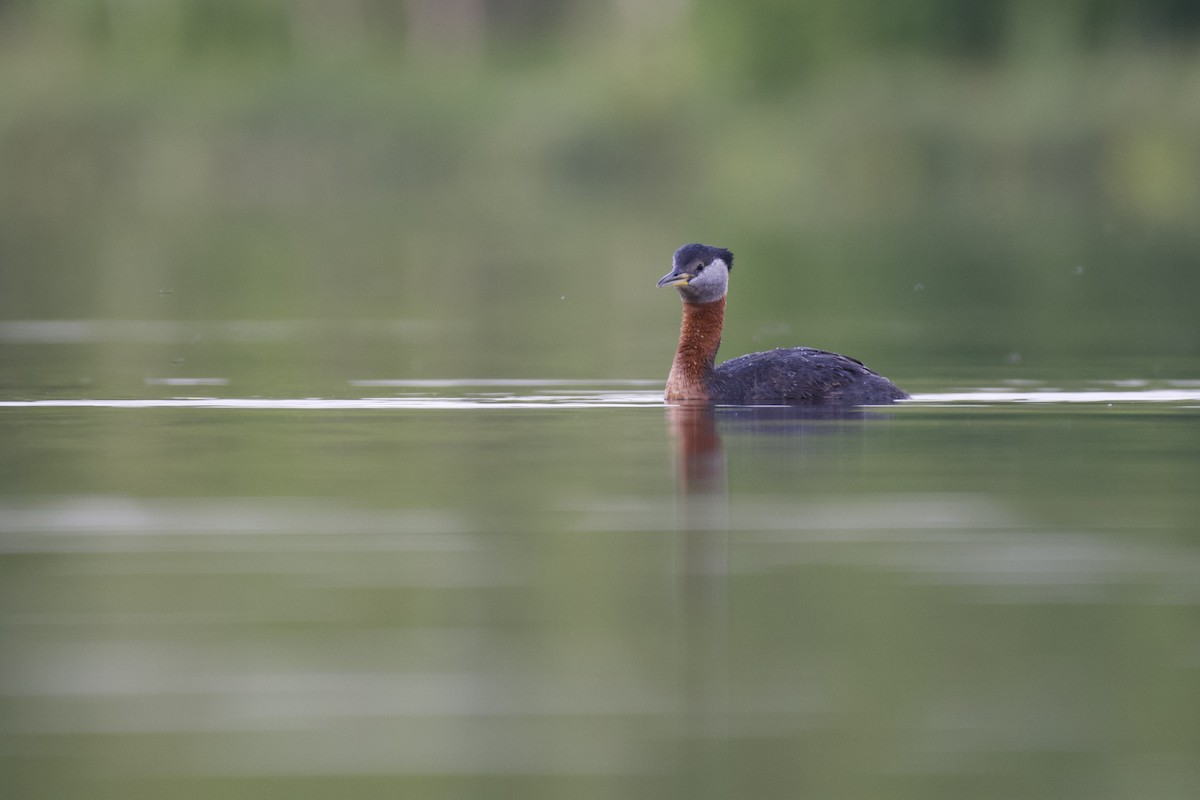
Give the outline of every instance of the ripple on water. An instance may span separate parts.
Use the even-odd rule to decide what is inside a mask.
[[[351,389],[394,389],[396,394],[388,396],[338,397],[239,397],[183,396],[160,398],[67,398],[0,401],[0,408],[194,408],[266,410],[399,410],[422,409],[440,410],[498,408],[623,408],[662,406],[660,380],[471,379],[366,379],[349,381]],[[1183,380],[1157,381],[1132,379],[1095,382],[1081,389],[1065,389],[1031,381],[1008,381],[1002,386],[968,387],[952,391],[918,393],[898,406],[911,408],[963,405],[1181,404],[1186,409],[1200,405],[1200,381]],[[225,387],[231,382],[221,377],[146,379],[147,386],[182,387]]]

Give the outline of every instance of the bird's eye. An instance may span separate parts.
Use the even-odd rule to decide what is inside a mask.
[[[694,273],[698,273],[702,271],[706,265],[702,262],[696,264],[694,268]]]

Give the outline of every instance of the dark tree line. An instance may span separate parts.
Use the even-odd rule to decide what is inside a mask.
[[[125,0],[81,0],[65,5],[26,0],[0,0],[0,33],[34,17],[43,23],[71,26],[102,45],[124,30],[169,31],[182,52],[257,50],[302,50],[307,43],[327,41],[397,49],[446,48],[446,54],[484,55],[493,50],[611,35],[621,27],[668,20],[679,36],[691,36],[728,69],[763,81],[796,79],[815,66],[872,51],[901,49],[953,58],[996,59],[1018,52],[1032,39],[1070,50],[1092,50],[1114,45],[1188,46],[1200,39],[1200,0],[669,0],[337,0],[156,0],[152,3],[132,3]],[[644,12],[638,4],[660,2],[667,11]],[[564,54],[564,48],[540,48],[540,52]]]

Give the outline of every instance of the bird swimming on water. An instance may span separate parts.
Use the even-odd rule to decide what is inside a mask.
[[[744,355],[714,366],[722,332],[729,274],[733,264],[733,254],[726,249],[693,243],[680,247],[674,254],[672,271],[658,281],[657,287],[676,287],[683,301],[683,317],[679,342],[666,386],[665,400],[672,403],[699,402],[732,405],[792,405],[841,406],[887,404],[909,396],[905,392],[855,359],[834,353],[808,348],[782,348]]]

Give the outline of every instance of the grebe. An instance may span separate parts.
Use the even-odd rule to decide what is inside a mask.
[[[909,395],[853,358],[810,348],[783,348],[740,356],[713,367],[722,332],[729,273],[734,255],[726,249],[694,243],[678,248],[673,257],[673,270],[658,281],[657,287],[676,287],[683,301],[683,316],[679,343],[666,386],[666,402],[702,402],[732,405],[869,405],[891,403]]]

